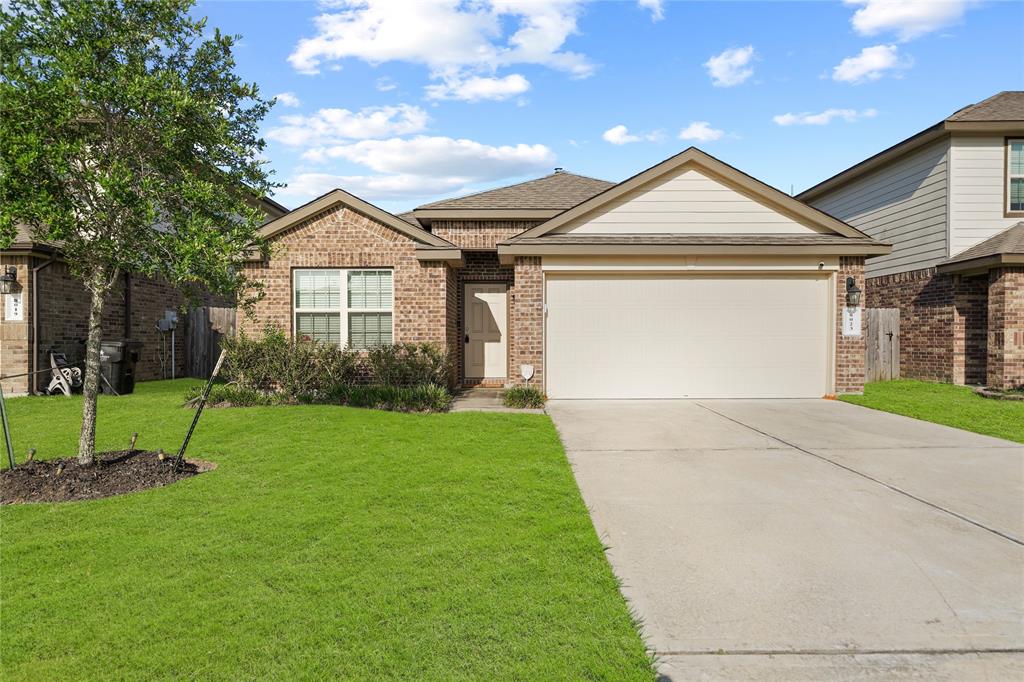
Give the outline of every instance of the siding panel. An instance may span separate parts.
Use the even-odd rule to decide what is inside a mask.
[[[989,137],[957,136],[953,138],[950,153],[951,178],[950,187],[950,211],[951,255],[955,255],[995,235],[1020,221],[1020,217],[1010,218],[1004,217],[1005,152],[1003,135]]]
[[[873,237],[893,244],[893,253],[867,260],[866,277],[874,277],[933,266],[948,256],[947,224],[948,140],[944,139],[928,145],[823,196],[812,202],[814,206],[856,227]]]

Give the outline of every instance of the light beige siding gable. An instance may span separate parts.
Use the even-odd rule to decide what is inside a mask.
[[[954,256],[1010,227],[1020,221],[1021,217],[1006,217],[1004,205],[1006,176],[1005,163],[1005,139],[1002,135],[985,137],[953,135],[950,153],[951,178],[950,183],[950,228],[951,242],[950,255]]]
[[[944,260],[948,256],[947,215],[949,140],[944,138],[895,160],[813,200],[811,205],[852,225],[874,238],[893,244],[892,254],[868,259],[865,274],[872,277],[925,268]]]
[[[683,167],[677,171],[661,177],[555,229],[551,233],[630,234],[645,233],[674,234],[709,233],[750,234],[754,233],[785,234],[829,233],[827,229],[806,225],[692,167]]]

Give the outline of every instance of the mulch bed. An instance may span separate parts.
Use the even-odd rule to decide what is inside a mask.
[[[166,455],[162,462],[156,452],[134,450],[98,453],[96,465],[82,467],[75,458],[34,461],[0,472],[0,504],[37,503],[61,502],[103,498],[167,485],[213,469],[215,464],[187,459],[178,471],[174,471],[173,456]]]

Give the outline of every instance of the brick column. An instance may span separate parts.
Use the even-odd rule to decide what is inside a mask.
[[[987,277],[975,277],[953,276],[952,372],[952,382],[958,384],[979,384],[986,382],[987,308],[988,282]]]
[[[510,369],[509,384],[523,383],[520,372],[520,364],[534,365],[535,373],[529,384],[540,387],[543,381],[543,280],[540,257],[516,257],[514,268],[514,283],[510,290],[511,299],[510,306],[511,310]]]
[[[0,295],[0,375],[22,374],[32,369],[30,365],[31,343],[31,323],[33,311],[31,309],[31,258],[27,256],[0,255],[0,273],[6,272],[8,266],[14,265],[17,270],[17,280],[22,299],[23,311],[22,321],[10,321],[6,319],[6,305],[5,296]],[[5,395],[15,395],[27,393],[30,386],[30,378],[25,376],[2,381],[2,387]]]
[[[987,385],[998,388],[1008,388],[1024,386],[1024,266],[990,270],[988,289],[988,340]]]
[[[841,257],[836,290],[837,311],[835,369],[835,389],[837,394],[848,393],[862,393],[864,388],[866,343],[864,335],[866,320],[863,310],[866,296],[862,295],[861,302],[861,336],[842,336],[842,320],[843,310],[846,306],[846,279],[852,276],[857,286],[863,290],[865,286],[863,257]]]

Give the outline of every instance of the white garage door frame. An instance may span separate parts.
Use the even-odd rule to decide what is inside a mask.
[[[824,384],[827,394],[835,394],[837,314],[836,292],[837,288],[838,258],[822,261],[815,258],[812,266],[803,258],[798,265],[787,265],[786,260],[766,266],[741,262],[732,263],[729,259],[703,259],[711,261],[703,267],[694,268],[694,259],[687,259],[682,265],[646,265],[639,262],[629,265],[616,263],[617,259],[592,263],[582,262],[575,259],[559,259],[552,264],[542,263],[543,335],[544,368],[543,383],[545,392],[549,391],[550,359],[548,320],[548,284],[550,278],[593,275],[606,277],[620,275],[652,276],[665,275],[681,277],[720,276],[755,279],[778,277],[791,278],[795,276],[827,280],[825,310],[827,335]]]

